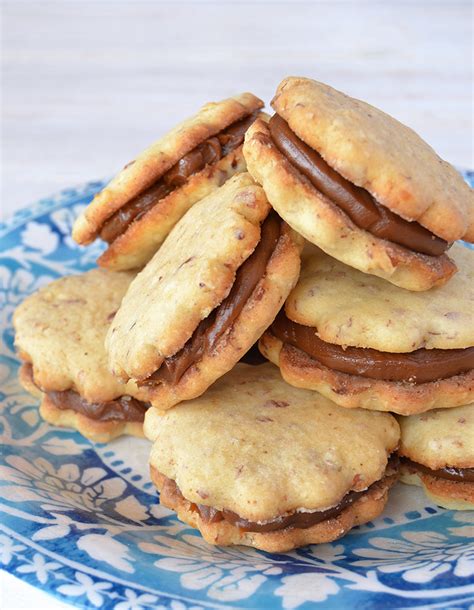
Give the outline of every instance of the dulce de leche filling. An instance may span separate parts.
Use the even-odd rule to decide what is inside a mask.
[[[81,413],[90,419],[103,422],[110,421],[143,422],[146,410],[150,405],[132,397],[125,395],[109,401],[91,403],[86,400],[76,392],[71,390],[65,391],[51,391],[45,392],[46,395],[56,408],[63,410],[72,410],[76,412]],[[36,385],[33,376],[33,370],[31,364],[27,364],[25,370],[26,375],[28,375],[32,383]]]
[[[301,350],[326,367],[344,373],[373,379],[389,381],[407,381],[417,384],[425,383],[451,377],[468,371],[474,368],[474,347],[462,349],[420,349],[407,353],[398,353],[382,352],[370,348],[344,347],[323,341],[317,336],[315,328],[296,323],[288,319],[282,309],[269,331],[284,344],[289,344]]]
[[[384,477],[370,486],[364,491],[348,491],[336,506],[320,511],[296,511],[289,514],[281,515],[269,520],[260,522],[251,521],[243,518],[233,511],[226,509],[217,509],[206,505],[189,502],[184,496],[174,480],[164,477],[164,484],[161,492],[164,496],[172,497],[181,502],[187,502],[191,511],[199,513],[201,519],[206,523],[211,524],[226,521],[244,531],[263,533],[278,531],[289,528],[306,529],[325,521],[337,517],[345,509],[382,482],[386,476],[394,476],[398,468],[398,460],[394,455],[390,460]]]
[[[419,472],[438,478],[459,482],[474,483],[474,467],[468,468],[445,467],[443,468],[434,470],[420,463],[413,461],[405,457],[401,457],[401,463],[406,466],[412,471]]]
[[[251,255],[237,270],[235,280],[230,292],[226,299],[203,320],[199,324],[191,337],[180,351],[174,355],[165,359],[158,370],[145,380],[139,382],[139,385],[154,385],[164,382],[172,384],[176,384],[190,367],[202,359],[203,355],[213,349],[219,340],[234,323],[266,271],[266,268],[280,238],[281,222],[277,214],[272,212],[262,224],[260,241]]]
[[[378,203],[369,192],[347,180],[326,163],[319,153],[302,141],[291,129],[284,119],[275,114],[268,123],[272,140],[279,150],[286,156],[293,166],[307,178],[316,189],[322,193],[346,213],[356,226],[367,231],[377,237],[387,240],[416,252],[432,256],[439,256],[449,248],[450,244],[436,236],[418,223],[405,220]]]
[[[190,176],[200,171],[207,165],[214,165],[222,158],[240,146],[243,142],[245,133],[256,117],[256,112],[234,123],[221,132],[200,144],[185,155],[155,183],[122,207],[106,220],[101,229],[100,236],[104,241],[111,243],[128,228],[131,223],[144,215],[161,200],[177,188],[185,184]]]

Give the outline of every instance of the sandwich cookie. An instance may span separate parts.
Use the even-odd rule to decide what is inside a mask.
[[[446,254],[452,242],[459,239],[474,241],[474,208],[472,191],[453,167],[443,160],[413,131],[379,110],[316,81],[291,76],[281,83],[272,102],[276,114],[267,122],[258,119],[247,131],[244,152],[249,172],[263,187],[271,204],[285,221],[308,240],[335,258],[361,271],[381,277],[398,286],[414,291],[422,291],[446,282],[456,271],[455,264]]]
[[[422,486],[428,497],[435,503],[446,508],[456,510],[474,510],[474,403],[470,404],[452,409],[438,409],[424,414],[398,418],[401,429],[400,457],[401,479],[404,483]]]
[[[141,387],[146,386],[151,403],[164,411],[183,400],[199,396],[218,378],[232,368],[260,337],[273,320],[299,276],[301,240],[271,209],[262,188],[256,185],[248,173],[242,173],[232,178],[223,186],[193,206],[172,230],[160,249],[132,283],[109,330],[106,341],[111,371],[123,380],[133,379]]]
[[[160,503],[177,512],[179,518],[199,530],[207,542],[217,545],[247,545],[270,552],[283,552],[308,544],[328,542],[341,537],[356,525],[372,520],[383,511],[389,490],[396,478],[396,463],[389,459],[399,442],[399,426],[391,414],[343,409],[316,393],[291,387],[282,380],[276,368],[268,363],[257,367],[239,364],[200,397],[184,403],[160,417],[155,409],[150,409],[145,418],[145,435],[154,442],[150,457],[151,478],[160,492]]]
[[[144,390],[139,388],[132,382],[125,384],[116,379],[108,370],[104,341],[107,329],[134,275],[128,272],[113,273],[96,269],[83,274],[61,278],[51,283],[27,298],[14,313],[15,343],[23,363],[20,372],[20,380],[27,391],[41,399],[40,414],[48,422],[55,425],[74,428],[94,442],[106,442],[122,434],[142,435],[144,414],[148,406]]]
[[[131,162],[99,193],[76,221],[73,228],[73,238],[80,244],[87,245],[99,237],[108,243],[108,248],[98,260],[99,265],[114,270],[142,268],[158,249],[172,228],[191,206],[221,185],[234,174],[245,170],[242,148],[245,131],[255,119],[264,103],[249,92],[215,103],[208,103],[195,115],[179,124],[159,140],[154,143]]]
[[[285,304],[285,308],[260,341],[260,349],[265,356],[279,367],[285,380],[292,385],[318,391],[343,407],[388,411],[408,415],[436,408],[456,407],[474,401],[474,251],[455,243],[450,252],[460,271],[448,283],[422,293],[416,293],[401,289],[377,277],[364,274],[335,260],[310,244],[304,253],[300,279]]]

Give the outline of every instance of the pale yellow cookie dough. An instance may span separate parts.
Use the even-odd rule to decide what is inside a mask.
[[[96,237],[105,220],[124,205],[152,184],[188,152],[210,137],[218,133],[228,126],[262,107],[264,103],[251,93],[244,93],[218,102],[207,103],[194,115],[178,124],[165,135],[151,145],[123,168],[113,179],[94,199],[84,212],[76,220],[73,230],[73,237],[78,243],[85,244],[92,242]]]
[[[401,440],[399,453],[413,461],[424,465],[433,470],[449,467],[466,468],[474,468],[474,403],[450,409],[438,409],[422,414],[399,418],[401,430]]]
[[[228,294],[234,281],[237,268],[249,257],[260,239],[260,224],[267,215],[270,207],[262,188],[255,184],[248,172],[235,176],[210,195],[194,205],[172,230],[161,247],[144,269],[133,281],[109,330],[106,342],[109,354],[110,367],[116,375],[124,379],[144,379],[156,371],[166,357],[173,355],[180,350],[199,324]]]
[[[413,351],[419,348],[434,349],[453,349],[474,346],[474,251],[456,243],[450,252],[460,271],[447,284],[419,294],[401,289],[374,276],[362,273],[326,255],[318,248],[309,246],[305,249],[299,281],[286,302],[285,309],[288,317],[295,322],[316,328],[318,336],[324,341],[338,345],[371,348],[384,352],[404,353]]]
[[[144,391],[138,389],[133,382],[124,384],[109,372],[104,344],[105,335],[126,291],[134,277],[133,273],[112,273],[98,268],[82,274],[64,277],[52,282],[27,298],[14,313],[15,344],[21,358],[32,365],[35,384],[43,391],[62,391],[73,389],[89,402],[108,401],[123,395],[130,395],[143,400]]]
[[[201,397],[184,403],[160,416],[155,409],[149,409],[145,418],[145,435],[154,442],[150,458],[150,465],[163,475],[176,482],[183,495],[188,501],[233,511],[243,518],[253,521],[264,521],[295,510],[323,510],[337,505],[347,492],[364,490],[384,476],[389,454],[398,447],[399,428],[395,418],[388,414],[343,409],[314,392],[297,389],[287,384],[281,379],[278,369],[269,364],[254,367],[240,364],[219,380]]]
[[[440,158],[430,146],[414,131],[380,110],[320,82],[300,77],[288,77],[281,82],[271,103],[276,112],[285,119],[295,133],[305,142],[320,153],[327,163],[347,179],[370,192],[378,202],[408,220],[414,220],[448,242],[459,239],[474,240],[474,201],[473,192],[460,175],[450,164]]]
[[[248,170],[257,182],[262,185],[271,204],[283,219],[297,232],[335,258],[367,274],[372,274],[410,291],[423,291],[444,283],[456,272],[456,265],[446,254],[435,257],[414,252],[392,242],[379,238],[356,226],[342,210],[313,186],[288,160],[277,148],[271,139],[269,129],[265,121],[257,119],[247,131],[243,150]]]

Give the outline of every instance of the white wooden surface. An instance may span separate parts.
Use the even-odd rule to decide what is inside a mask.
[[[204,102],[247,89],[269,101],[279,80],[287,74],[307,75],[326,82],[385,109],[420,132],[443,157],[460,166],[473,167],[471,70],[472,64],[472,25],[471,2],[443,1],[262,2],[134,2],[61,0],[56,2],[9,0],[2,1],[3,13],[3,147],[1,200],[5,215],[63,187],[111,175],[143,147]]]
[[[280,79],[289,74],[314,77],[383,108],[418,131],[442,156],[461,167],[473,167],[472,98],[472,18],[470,2],[391,1],[313,2],[173,2],[60,0],[55,2],[6,0],[2,1],[2,109],[1,211],[4,215],[67,186],[110,175],[165,130],[205,102],[247,89],[269,101]],[[7,575],[3,581],[2,609],[20,608],[49,609],[65,607]]]

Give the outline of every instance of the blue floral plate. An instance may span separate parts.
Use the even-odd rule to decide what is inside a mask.
[[[122,610],[224,608],[368,608],[469,608],[474,602],[474,513],[446,511],[428,503],[419,489],[399,485],[394,489],[384,515],[334,543],[309,547],[287,554],[272,555],[242,547],[214,548],[206,544],[196,531],[183,524],[157,502],[157,494],[148,478],[146,441],[124,438],[105,445],[93,445],[74,432],[52,427],[39,419],[37,401],[23,391],[17,381],[18,360],[13,347],[12,312],[25,296],[58,276],[84,271],[93,266],[101,247],[79,248],[70,237],[72,221],[103,185],[98,182],[60,193],[16,214],[8,223],[0,225],[0,294],[1,312],[0,397],[2,404],[0,419],[3,446],[0,461],[0,562],[10,573],[78,607]]]

